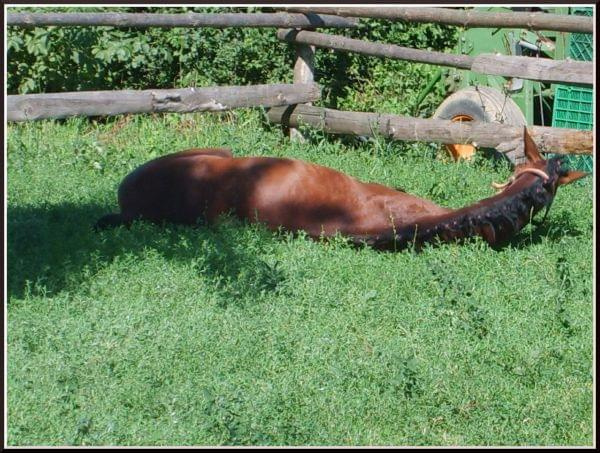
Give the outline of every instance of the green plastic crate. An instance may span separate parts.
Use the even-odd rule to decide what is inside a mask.
[[[584,130],[592,130],[593,124],[593,89],[566,85],[556,85],[555,91],[552,126]],[[575,60],[591,61],[593,56],[593,43],[591,34],[575,33],[570,35],[568,51],[571,58]],[[585,171],[593,171],[593,156],[566,156],[565,161],[570,167]],[[570,14],[591,16],[593,13],[592,8],[572,8]]]
[[[591,61],[593,56],[592,43],[592,34],[585,34],[573,33],[570,40],[569,50],[569,54],[572,59],[577,60],[587,61]]]
[[[593,89],[563,85],[557,85],[554,99],[553,126],[585,130],[591,130],[593,122]]]
[[[586,33],[572,33],[570,37],[569,48],[569,55],[572,59],[584,61],[591,61],[593,57],[593,38],[592,34]],[[592,8],[571,8],[571,14],[575,15],[592,16],[593,13]]]

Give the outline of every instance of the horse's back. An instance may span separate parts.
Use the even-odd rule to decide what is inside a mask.
[[[141,166],[125,178],[119,190],[119,201],[125,219],[143,218],[153,221],[169,221],[177,223],[194,224],[200,219],[211,222],[222,214],[231,213],[249,221],[259,221],[274,229],[281,227],[292,231],[305,230],[312,236],[335,234],[335,230],[346,234],[375,222],[388,221],[376,199],[391,190],[378,185],[377,189],[333,169],[295,159],[268,157],[231,157],[230,153],[217,150],[188,150],[156,159]]]
[[[210,221],[224,213],[231,212],[243,216],[250,212],[252,195],[258,190],[267,173],[271,175],[287,172],[284,168],[290,168],[291,160],[266,157],[248,157],[234,158],[229,150],[219,149],[192,149],[160,157],[142,165],[126,176],[119,188],[118,196],[121,209],[127,219],[142,218],[153,221],[161,221],[165,220],[180,223],[193,224],[200,218]]]
[[[233,160],[230,150],[224,149],[190,149],[181,152],[159,157],[143,164],[126,176],[119,187],[118,194],[119,204],[124,217],[129,220],[140,218],[158,222],[164,220],[179,223],[195,223],[202,209],[195,205],[195,192],[208,190],[201,175],[210,173],[210,162],[216,160]]]

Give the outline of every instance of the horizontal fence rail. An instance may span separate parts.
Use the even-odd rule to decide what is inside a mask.
[[[392,44],[386,44],[349,38],[343,36],[290,29],[280,29],[277,33],[277,39],[291,43],[313,45],[323,48],[327,48],[341,51],[354,52],[367,55],[419,62],[465,69],[469,69],[473,62],[473,57],[465,55],[455,55],[442,52],[422,50],[399,46]]]
[[[506,77],[515,77],[552,83],[592,85],[594,81],[593,70],[594,62],[567,60],[555,60],[547,58],[539,58],[520,56],[511,56],[488,54],[480,54],[474,58],[470,71],[490,75],[498,75]]]
[[[346,18],[332,15],[281,13],[195,13],[173,14],[133,13],[8,13],[7,18],[7,26],[31,27],[38,26],[102,26],[125,27],[211,27],[215,28],[236,27],[278,27],[311,28],[325,27],[332,28],[352,28],[358,26],[358,20],[353,18]]]
[[[384,57],[466,69],[487,74],[501,75],[507,77],[516,77],[553,83],[578,84],[593,84],[593,73],[594,63],[590,62],[566,60],[555,60],[539,58],[516,56],[507,56],[488,54],[481,54],[475,57],[408,48],[391,44],[385,44],[348,38],[341,36],[315,32],[290,29],[279,29],[277,35],[278,39],[291,43],[308,45],[380,57]]]
[[[269,121],[289,127],[299,127],[303,125],[309,125],[331,133],[370,136],[382,136],[397,140],[428,141],[450,144],[471,144],[476,146],[495,148],[500,152],[507,153],[523,146],[523,126],[515,126],[497,123],[477,122],[455,122],[448,120],[425,119],[389,114],[343,111],[303,105],[284,107],[276,107],[269,110],[268,115]],[[529,126],[528,131],[542,152],[562,154],[593,154],[593,135],[592,131],[534,126]]]
[[[73,116],[91,116],[164,112],[182,113],[207,111],[216,112],[245,107],[269,107],[311,102],[320,99],[320,88],[316,83],[310,84],[282,84],[173,89],[137,91],[133,90],[73,92],[45,94],[13,95],[7,96],[7,120],[12,121],[22,121],[52,118],[58,119]]]
[[[292,7],[284,8],[285,11],[293,12],[330,14],[351,17],[359,17],[406,21],[411,22],[428,22],[467,27],[506,28],[526,28],[530,30],[541,30],[565,32],[593,33],[593,18],[581,16],[552,14],[540,12],[492,12],[442,8],[424,8],[420,7],[410,8],[388,7],[315,7]]]

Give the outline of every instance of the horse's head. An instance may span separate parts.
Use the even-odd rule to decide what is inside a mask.
[[[529,134],[526,127],[524,127],[524,151],[527,161],[516,166],[513,174],[507,183],[502,184],[492,183],[493,187],[501,190],[513,184],[521,175],[529,173],[539,176],[542,180],[542,185],[552,200],[556,193],[558,186],[565,185],[584,177],[590,173],[585,172],[569,170],[563,167],[563,161],[561,157],[554,157],[547,160],[542,157],[535,143]]]

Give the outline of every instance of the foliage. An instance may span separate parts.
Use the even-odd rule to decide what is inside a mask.
[[[453,164],[437,156],[439,146],[401,142],[326,139],[314,130],[305,144],[291,142],[276,128],[269,128],[255,109],[225,114],[130,116],[99,122],[79,119],[10,124],[7,143],[7,445],[591,445],[593,441],[593,202],[591,177],[560,189],[545,222],[527,227],[507,246],[496,252],[480,240],[394,253],[350,247],[343,238],[320,242],[226,219],[208,229],[142,224],[95,233],[91,227],[98,217],[115,210],[118,181],[138,165],[154,157],[190,147],[232,147],[235,155],[267,155],[299,158],[336,168],[360,179],[398,187],[446,206],[458,207],[493,194],[488,182],[509,177],[509,166],[478,157],[473,162]]]
[[[94,90],[167,88],[197,85],[232,84],[240,85],[291,81],[294,58],[294,47],[277,40],[274,28],[177,28],[119,29],[111,27],[43,27],[28,29],[10,26],[7,37],[8,94]],[[437,68],[433,66],[319,49],[316,54],[316,79],[324,88],[325,106],[369,111],[376,110],[408,114],[418,94]],[[418,48],[443,51],[451,48],[456,40],[456,28],[430,24],[408,24],[365,19],[357,29],[323,31],[366,40],[384,42]],[[170,13],[183,12],[256,11],[256,8],[123,8],[109,8],[114,12],[157,12]],[[82,11],[76,8],[11,8],[8,12],[27,11]],[[429,101],[435,107],[439,102],[441,93],[433,92]],[[85,11],[106,11],[106,8],[86,9]]]
[[[388,112],[402,114],[411,114],[418,95],[439,68],[431,65],[391,59],[384,59],[363,55],[333,51],[317,51],[316,56],[317,77],[325,87],[325,95],[331,107],[348,110]],[[370,19],[362,19],[359,29],[349,29],[344,33],[349,37],[374,42],[387,43],[424,50],[449,51],[454,47],[457,37],[457,29],[436,24],[410,24]],[[439,84],[423,104],[430,104],[425,107],[424,116],[430,116],[444,96]]]

